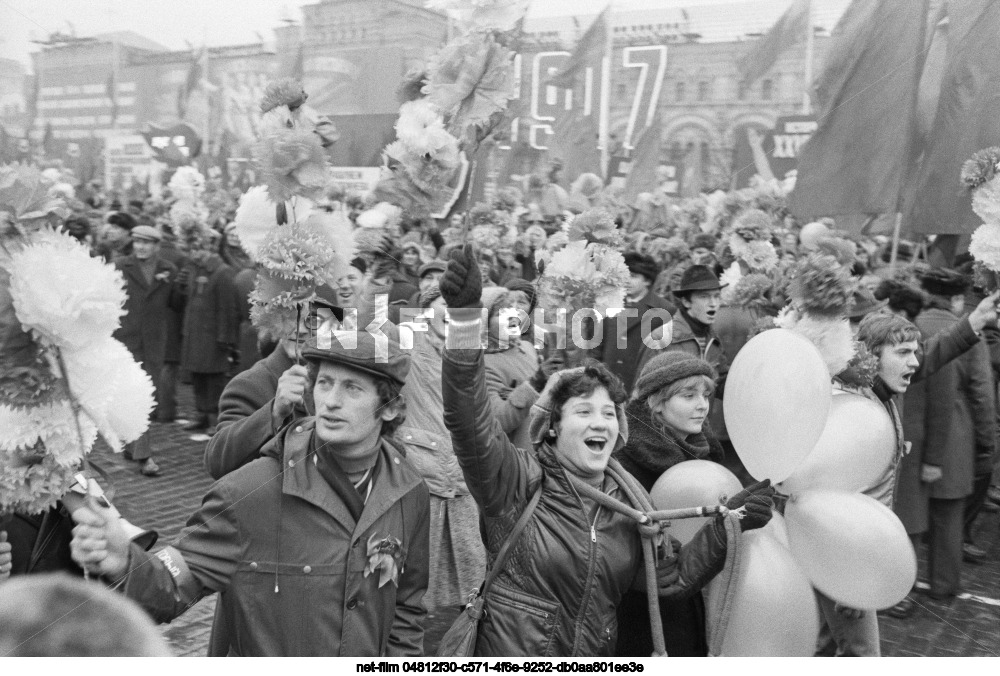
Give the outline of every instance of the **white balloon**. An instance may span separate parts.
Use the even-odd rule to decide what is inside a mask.
[[[787,502],[785,513],[791,551],[815,587],[835,601],[852,608],[867,610],[891,607],[903,599],[911,589],[916,579],[917,567],[914,550],[901,522],[891,510],[872,498],[861,494],[816,489],[802,492]]]
[[[816,445],[794,472],[778,487],[781,492],[790,495],[812,488],[832,489],[850,492],[860,491],[874,486],[892,464],[896,449],[896,434],[892,420],[883,406],[860,395],[835,390],[826,424]]]
[[[787,548],[765,530],[748,532],[742,536],[745,558],[737,579],[729,620],[722,643],[721,656],[789,656],[810,657],[814,654],[819,627],[819,611],[812,585]]]
[[[809,340],[788,329],[775,329],[765,331],[751,339],[738,353],[728,374],[724,398],[725,421],[732,442],[747,471],[756,479],[770,478],[773,484],[787,479],[815,446],[824,428],[830,408],[831,388],[830,375],[819,352]]]
[[[724,504],[731,497],[742,490],[742,486],[738,478],[722,465],[706,460],[688,460],[677,464],[667,469],[655,483],[650,492],[650,497],[656,509],[663,510]],[[696,517],[684,519],[677,519],[672,521],[666,532],[684,544],[690,541],[701,527],[712,517]]]

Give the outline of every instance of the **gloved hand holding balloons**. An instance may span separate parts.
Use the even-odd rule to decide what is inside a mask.
[[[735,495],[725,504],[731,511],[743,507],[745,512],[740,520],[741,531],[745,532],[763,527],[770,521],[772,513],[774,490],[768,478],[750,486]]]

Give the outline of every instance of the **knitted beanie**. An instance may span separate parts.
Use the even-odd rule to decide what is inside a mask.
[[[644,400],[654,393],[678,381],[692,376],[705,375],[714,381],[718,378],[716,371],[707,361],[679,351],[667,351],[659,354],[649,360],[643,368],[635,385],[634,399]]]

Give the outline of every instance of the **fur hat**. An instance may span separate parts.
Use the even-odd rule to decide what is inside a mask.
[[[649,360],[643,368],[635,385],[634,399],[644,400],[654,393],[680,380],[693,376],[704,375],[715,381],[718,376],[716,371],[707,361],[679,351],[666,351],[659,354]]]
[[[657,265],[653,258],[636,252],[630,252],[625,254],[624,261],[630,273],[642,275],[648,279],[651,284],[655,283],[659,270]]]
[[[964,275],[952,270],[943,268],[932,268],[919,274],[919,278],[921,285],[926,292],[933,295],[949,297],[964,294],[970,286],[970,280]]]
[[[714,235],[706,233],[702,233],[695,236],[692,240],[690,247],[691,250],[698,248],[703,248],[709,251],[714,251],[718,241]]]

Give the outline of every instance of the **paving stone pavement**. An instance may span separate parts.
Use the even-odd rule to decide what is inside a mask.
[[[935,601],[920,593],[916,598],[919,607],[912,617],[904,621],[880,616],[883,654],[889,656],[1000,656],[1000,514],[985,513],[978,524],[978,544],[989,552],[988,562],[978,566],[966,564],[963,570],[963,590],[974,597],[956,599],[949,604]],[[187,519],[199,506],[203,495],[212,482],[203,467],[204,442],[191,441],[191,434],[183,431],[178,423],[152,425],[154,455],[162,470],[161,476],[152,479],[138,474],[139,465],[107,450],[95,450],[95,459],[108,470],[114,481],[115,493],[113,500],[122,513],[135,524],[156,529],[160,534],[159,547],[175,538]],[[181,656],[206,656],[215,603],[215,596],[204,599],[162,630],[175,654]],[[430,615],[426,626],[425,649],[431,655],[455,616],[455,610]],[[191,387],[181,385],[180,390],[180,415],[186,418],[193,416]],[[921,555],[921,572],[925,566]]]

